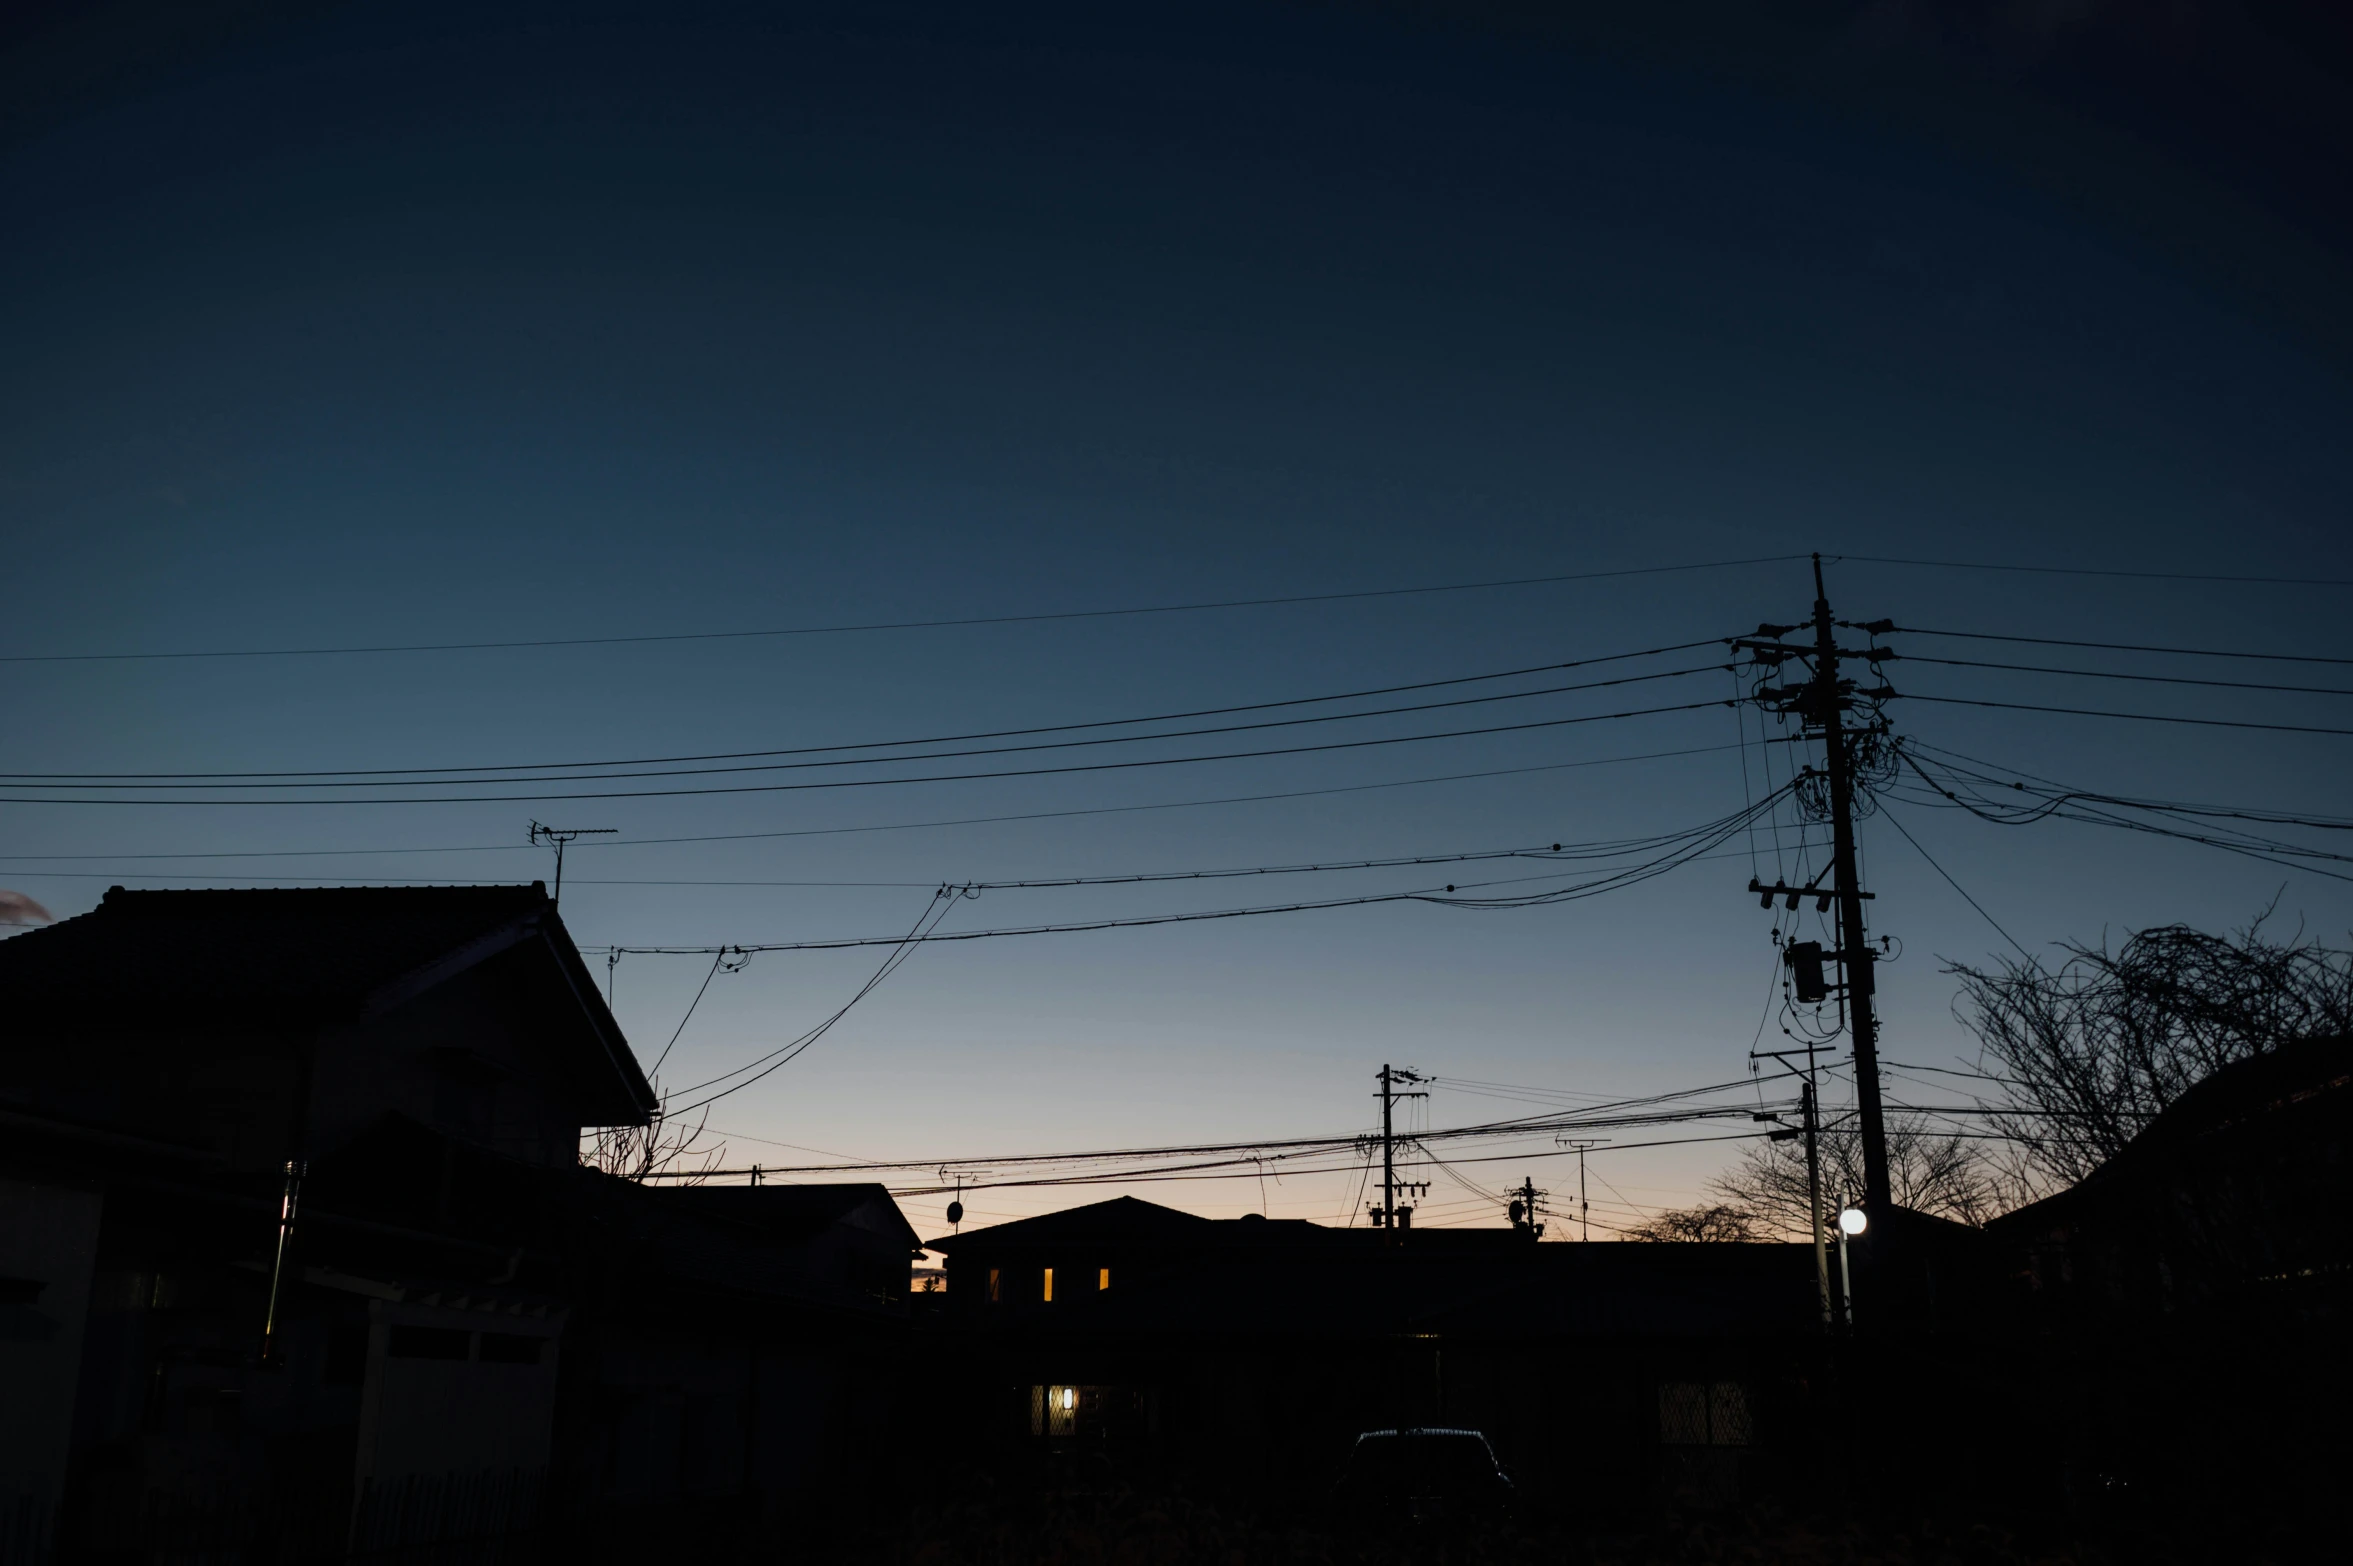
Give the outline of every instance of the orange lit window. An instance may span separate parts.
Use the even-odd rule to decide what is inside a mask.
[[[1001,1299],[1001,1270],[996,1268],[990,1268],[987,1275],[987,1298],[990,1303],[998,1303]]]
[[[1044,1301],[1051,1302],[1054,1296],[1054,1273],[1051,1267],[1043,1269],[1043,1282],[1042,1297]]]
[[[1108,1290],[1110,1278],[1110,1270],[1106,1268],[1101,1268],[1098,1274],[1098,1290]]]

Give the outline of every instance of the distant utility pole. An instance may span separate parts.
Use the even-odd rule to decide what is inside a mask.
[[[1762,665],[1776,669],[1792,660],[1812,665],[1805,680],[1761,688],[1755,699],[1766,709],[1799,717],[1804,737],[1821,740],[1825,764],[1818,774],[1810,768],[1799,778],[1800,807],[1822,806],[1832,826],[1831,887],[1822,889],[1819,876],[1805,887],[1749,885],[1768,908],[1777,894],[1794,910],[1802,896],[1813,896],[1824,913],[1835,900],[1839,916],[1838,950],[1827,955],[1841,966],[1844,982],[1838,987],[1852,1040],[1865,1177],[1865,1210],[1875,1218],[1891,1205],[1877,1044],[1874,953],[1866,941],[1862,904],[1873,896],[1860,888],[1855,849],[1854,796],[1860,751],[1881,745],[1886,727],[1874,715],[1860,723],[1849,722],[1849,713],[1897,695],[1884,681],[1868,691],[1840,675],[1840,660],[1877,667],[1898,655],[1877,645],[1858,651],[1839,648],[1835,631],[1842,626],[1874,638],[1893,629],[1892,621],[1844,622],[1833,619],[1817,554],[1813,562],[1817,594],[1811,619],[1812,647],[1787,644],[1782,638],[1807,626],[1761,624],[1756,637],[1735,640]],[[1829,991],[1820,974],[1821,951],[1817,943],[1791,943],[1784,953],[1796,976],[1799,999],[1824,999]]]
[[[1398,1182],[1395,1175],[1393,1110],[1396,1100],[1403,1098],[1427,1098],[1426,1091],[1399,1091],[1399,1084],[1421,1082],[1428,1079],[1412,1071],[1384,1064],[1377,1075],[1382,1109],[1382,1202],[1372,1209],[1377,1227],[1392,1231],[1410,1223],[1411,1207],[1399,1207],[1397,1199],[1399,1190],[1427,1188],[1422,1182]]]
[[[1801,1089],[1801,1103],[1808,1183],[1812,1241],[1817,1271],[1819,1306],[1825,1330],[1833,1323],[1821,1186],[1818,1143],[1818,1109],[1814,1077],[1809,1065],[1808,1076]]]
[[[1589,1205],[1586,1183],[1586,1154],[1589,1149],[1606,1143],[1606,1138],[1581,1140],[1555,1137],[1556,1146],[1573,1147],[1578,1154],[1580,1241],[1587,1242],[1590,1238]]]
[[[1533,1186],[1532,1175],[1524,1178],[1523,1186],[1511,1191],[1507,1214],[1515,1232],[1523,1233],[1531,1240],[1541,1240],[1545,1226],[1536,1221],[1539,1209],[1539,1199],[1546,1194]]]
[[[554,887],[550,902],[560,904],[565,847],[573,840],[584,835],[614,835],[619,829],[552,828],[533,820],[530,824],[528,836],[532,845],[549,844],[555,848],[556,857]]]

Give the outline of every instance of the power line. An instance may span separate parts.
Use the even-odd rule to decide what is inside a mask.
[[[2074,677],[2240,690],[2347,697],[2353,695],[2353,689],[2224,680],[2182,676],[2170,676],[2111,671],[2078,669],[1973,660],[1948,659],[1916,654],[1903,654],[1901,662]]]
[[[665,1105],[665,1118],[675,1118],[701,1110],[772,1075],[818,1041],[907,960],[921,941],[934,930],[959,898],[953,890],[942,887],[904,937],[867,980],[843,1005],[812,1029],[756,1060],[683,1090],[690,1095],[737,1077],[742,1079],[672,1112]]]
[[[1738,833],[1755,810],[1771,809],[1785,789],[1751,807],[1692,831],[1678,846],[1652,860],[1582,882],[1544,892],[1496,898],[1476,898],[1457,894],[1509,882],[1472,883],[1348,897],[1154,915],[927,934],[915,937],[857,937],[769,943],[732,943],[723,948],[706,946],[619,946],[614,949],[625,955],[707,955],[720,949],[741,953],[847,949],[900,944],[911,939],[921,942],[948,942],[1145,927],[1405,902],[1417,902],[1468,909],[1515,909],[1573,901],[1632,885],[1681,867]],[[1552,879],[1542,876],[1514,878],[1519,881]]]
[[[825,759],[671,767],[649,771],[581,771],[562,775],[488,776],[446,776],[461,770],[484,774],[514,770],[491,767],[472,769],[439,768],[403,777],[388,769],[372,773],[234,773],[173,775],[183,778],[208,777],[217,781],[193,782],[158,781],[165,776],[129,774],[0,774],[0,788],[30,787],[38,784],[104,793],[144,788],[192,792],[236,787],[299,790],[370,786],[427,788],[671,778],[870,766],[928,760],[950,760],[1202,737],[1427,712],[1617,687],[1711,672],[1717,665],[1704,666],[1520,691],[1372,709],[1129,735],[1115,735],[889,756],[829,756]],[[798,752],[745,753],[752,755],[803,755]],[[592,763],[556,764],[589,769]],[[816,747],[826,752],[856,747]]]
[[[2053,638],[1899,626],[1890,628],[1897,634],[1991,641],[2019,644],[2172,655],[2353,666],[2353,658],[2328,656],[2296,655],[2247,651]]]
[[[0,776],[20,782],[59,782],[83,778],[153,782],[192,779],[237,781],[271,779],[385,779],[544,770],[590,771],[610,768],[728,762],[1012,738],[1242,714],[1439,689],[1640,659],[1719,644],[1717,639],[1704,639],[1642,650],[1344,692],[1156,714],[989,731],[761,750],[588,760],[409,768],[352,768],[293,771],[229,771],[166,773],[14,773]],[[1499,700],[1553,693],[1541,690],[1473,700]],[[534,781],[521,778],[483,778],[470,781]],[[1332,715],[1336,717],[1383,715],[1376,713]],[[1388,710],[1398,712],[1427,709],[1408,707]],[[1328,717],[1296,721],[1332,721]]]
[[[2202,834],[2093,811],[2062,809],[2031,815],[2005,816],[1950,794],[1951,803],[1990,823],[2005,826],[2022,826],[2053,818],[2079,823],[2108,826],[2211,847],[2276,866],[2329,879],[2353,882],[2353,876],[2322,867],[2299,857],[2280,857],[2284,854],[2343,860],[2345,856],[2325,854],[2312,850],[2287,847],[2273,851],[2241,841],[2212,834]]]
[[[623,839],[611,844],[582,845],[597,848],[749,841],[940,828],[1277,801],[1596,767],[1718,753],[1738,747],[1725,744],[1377,782],[1233,796],[932,820],[740,833],[724,833]],[[107,860],[121,861],[382,856],[386,855],[533,852],[526,844],[499,844],[347,849],[263,850],[139,853],[26,854],[1,856],[9,864]]]
[[[15,804],[224,807],[427,805],[486,803],[530,803],[563,800],[696,797],[974,781],[1123,770],[1317,753],[1536,730],[1709,709],[1727,705],[1722,699],[1459,730],[1244,751],[968,773],[680,788],[514,794],[251,799],[9,796],[5,802]]]
[[[2353,830],[2353,818],[2324,817],[2264,807],[2139,798],[2076,788],[2043,776],[1907,737],[1903,742],[1905,750],[1919,750],[1966,765],[1952,770],[1973,780],[2018,790],[2023,786],[1982,774],[1970,775],[1968,766],[2003,772],[2040,785],[2058,795],[2139,810],[2205,818],[2242,820],[2329,830]]]
[[[1159,615],[1455,593],[1783,563],[1805,558],[1801,555],[1778,555],[1671,565],[1398,588],[1043,613],[861,623],[712,632],[408,644],[390,644],[144,652],[0,654],[0,663],[99,662],[398,654],[742,640],[1019,624]]]
[[[1883,803],[1881,812],[1883,816],[1942,878],[2014,948],[2031,962],[2032,954],[2020,943],[1972,896],[1951,875],[1919,842],[1902,822]]]
[[[910,881],[719,878],[600,878],[571,876],[570,886],[696,888],[912,890],[937,886],[936,879]],[[1126,876],[1066,878],[1062,880],[963,883],[977,891],[1060,888],[1222,879],[1266,875],[1338,872],[1391,866],[1377,862],[1198,872],[1174,872]],[[239,883],[296,886],[445,886],[457,884],[444,877],[361,877],[248,875],[237,877]],[[211,882],[215,877],[193,872],[151,872],[117,869],[82,871],[29,870],[11,872],[29,879],[69,879],[126,881]],[[1469,861],[1507,857],[1538,857],[1549,860],[1552,855],[1468,854],[1398,861],[1398,866]],[[1746,857],[1739,853],[1694,855],[1685,864]],[[1538,876],[1510,878],[1515,882],[1550,878]],[[1586,859],[1613,857],[1598,853],[1579,857]],[[1499,880],[1484,885],[1512,884]],[[11,863],[0,859],[0,869]]]
[[[657,1074],[676,1045],[726,958],[726,952],[713,953],[713,962],[668,1042],[646,1074],[650,1078]]]
[[[1800,553],[1657,566],[1408,587],[1011,615],[977,616],[706,632],[393,644],[368,644],[232,649],[0,654],[0,663],[111,662],[380,655],[731,641],[1104,619],[1436,595],[1788,563],[1808,558]],[[2318,587],[2353,585],[2342,579],[2140,571],[1832,554],[1835,561],[1930,568],[2172,581]]]
[[[2342,736],[2353,736],[2353,728],[2272,723],[2243,720],[2218,719],[2019,703],[1986,699],[1928,695],[1906,692],[1903,700],[2053,714],[2248,730]]]
[[[997,1166],[1015,1168],[1056,1164],[1237,1155],[1237,1163],[1272,1153],[1353,1149],[1365,1142],[1369,1133],[1351,1132],[1316,1136],[1011,1155],[928,1156],[891,1160],[857,1160],[798,1166],[766,1165],[765,1174],[831,1174]],[[1430,1140],[1454,1140],[1509,1135],[1549,1135],[1560,1129],[1662,1123],[1656,1115],[1625,1114],[1748,1086],[1748,1078],[1614,1100],[1572,1112],[1479,1123],[1419,1133]],[[1751,1113],[1748,1104],[1704,1108],[1706,1118]],[[1614,1118],[1593,1118],[1606,1112],[1621,1112]],[[1700,1111],[1675,1111],[1675,1115],[1692,1115]]]
[[[963,1191],[996,1189],[1210,1181],[1254,1177],[1253,1159],[1238,1159],[1197,1170],[1135,1173],[1110,1172],[1005,1180],[983,1180],[962,1184]],[[1764,1131],[1745,1131],[1736,1133],[1609,1144],[1605,1150],[1614,1153],[1655,1148],[1759,1140],[1770,1134]],[[1527,1162],[1574,1155],[1574,1148],[1539,1148],[1528,1151],[1457,1158],[1454,1163]],[[1354,1162],[1284,1170],[1290,1176],[1353,1173]],[[891,1187],[893,1197],[940,1194],[959,1188],[940,1186]],[[705,1176],[749,1175],[749,1169],[705,1171]],[[1985,1134],[1980,1139],[2005,1139]]]
[[[2197,830],[2124,816],[2093,807],[2098,802],[2157,815],[2177,814],[2163,805],[2090,794],[2038,779],[2043,786],[2029,792],[2022,781],[2009,783],[2009,790],[2027,792],[2032,805],[2010,810],[1960,794],[1928,772],[1906,746],[1899,746],[1896,755],[1941,799],[1991,823],[2008,826],[2029,825],[2051,817],[2118,828],[2210,846],[2288,868],[2337,880],[2353,878],[2305,861],[2319,859],[2353,864],[2352,856],[2228,829]],[[1970,774],[1964,769],[1949,769],[1964,786],[2000,785],[1999,780]],[[2266,820],[2274,824],[2299,824],[2292,818],[2246,814],[2241,818]]]
[[[1833,561],[1947,569],[2144,580],[2309,587],[2353,587],[2353,580],[2328,578],[2168,572],[2109,568],[2088,568],[1841,554],[1823,556]]]

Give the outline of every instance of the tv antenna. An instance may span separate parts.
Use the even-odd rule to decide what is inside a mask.
[[[599,828],[554,828],[542,824],[533,819],[529,824],[528,838],[533,845],[548,844],[554,847],[556,856],[554,886],[551,903],[560,904],[565,847],[576,838],[587,835],[615,835],[619,829]]]

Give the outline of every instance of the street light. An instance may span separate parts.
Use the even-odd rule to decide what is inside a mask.
[[[1851,1273],[1848,1254],[1849,1237],[1861,1235],[1867,1228],[1867,1215],[1861,1208],[1851,1205],[1843,1208],[1838,1217],[1839,1245],[1839,1263],[1844,1327],[1851,1332],[1854,1324],[1852,1301]]]

